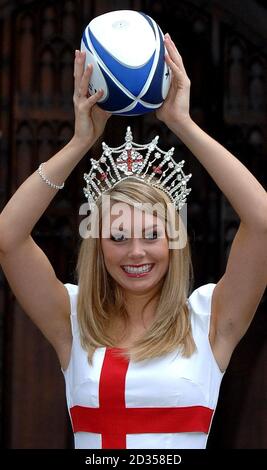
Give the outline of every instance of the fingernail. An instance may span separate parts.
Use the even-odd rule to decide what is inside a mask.
[[[168,33],[166,33],[165,36],[166,39],[170,39],[170,34]]]
[[[79,50],[75,50],[75,57],[77,57],[79,52]]]

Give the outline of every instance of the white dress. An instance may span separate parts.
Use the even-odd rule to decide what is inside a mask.
[[[94,353],[92,366],[88,364],[87,353],[81,348],[76,313],[78,286],[70,284],[65,284],[70,296],[73,342],[70,363],[64,372],[67,402],[74,433],[75,449],[102,449],[106,448],[119,449],[200,449],[205,448],[219,393],[220,386],[223,375],[214,358],[208,338],[209,331],[211,298],[215,284],[204,285],[194,291],[187,300],[191,314],[192,331],[197,349],[190,358],[184,358],[176,351],[151,360],[146,360],[139,362],[130,362],[119,354],[121,350],[114,348],[98,348]]]

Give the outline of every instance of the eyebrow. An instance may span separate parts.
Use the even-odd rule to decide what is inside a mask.
[[[147,227],[146,227],[141,231],[144,232],[147,230],[161,228],[161,226],[157,224],[152,224],[154,225],[151,225]],[[128,232],[128,229],[124,230],[120,230],[120,228],[118,227],[114,227],[116,231],[117,230],[121,232],[124,231],[124,232]]]

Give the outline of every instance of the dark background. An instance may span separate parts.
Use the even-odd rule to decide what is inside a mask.
[[[74,50],[79,47],[83,29],[94,16],[116,9],[133,9],[145,12],[158,22],[164,33],[169,32],[179,48],[192,83],[191,114],[198,124],[235,154],[252,172],[266,188],[267,87],[266,72],[267,42],[267,1],[195,0],[164,1],[150,0],[106,1],[96,0],[22,1],[0,0],[0,159],[0,210],[23,181],[71,137],[73,130],[73,114],[72,103]],[[54,351],[22,311],[0,271],[0,351],[2,447],[12,449],[64,449],[72,447],[72,436],[66,409],[63,377]],[[229,248],[238,224],[236,215],[197,161],[188,152],[153,115],[131,118],[114,117],[108,123],[103,140],[113,146],[122,144],[127,124],[132,126],[136,142],[145,142],[159,133],[161,146],[165,149],[175,146],[177,158],[187,160],[186,168],[193,173],[192,186],[188,209],[188,228],[192,246],[195,274],[195,287],[208,282],[216,282],[223,272]],[[264,296],[250,329],[237,348],[223,380],[219,401],[209,441],[210,449],[240,448],[267,448],[267,300]],[[75,265],[79,242],[79,206],[85,201],[82,193],[83,173],[88,170],[89,155],[77,167],[35,228],[32,235],[49,257],[59,278],[64,282],[75,282]],[[90,157],[99,155],[100,147],[99,143],[90,151]]]

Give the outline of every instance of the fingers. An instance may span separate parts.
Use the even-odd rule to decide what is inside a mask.
[[[176,64],[171,58],[169,54],[166,54],[165,56],[165,60],[172,72],[173,78],[177,77],[180,80],[178,81],[183,81],[185,77],[185,75],[181,68],[176,65]]]
[[[190,86],[190,80],[188,76],[184,67],[182,58],[177,49],[174,43],[171,39],[169,34],[166,34],[164,40],[165,45],[167,50],[167,54],[165,55],[165,59],[167,64],[170,68],[173,73],[173,76],[177,78],[180,85],[189,86]]]
[[[84,70],[85,56],[85,52],[82,52],[78,50],[75,51],[74,71],[74,94],[78,94],[79,92],[80,84],[83,74]]]
[[[99,89],[99,90],[87,99],[87,104],[88,108],[90,108],[100,100],[104,93],[105,92],[101,89]]]
[[[88,89],[89,83],[93,68],[92,64],[88,64],[84,71],[84,72],[81,78],[79,86],[77,92],[78,98],[87,98],[88,94]]]
[[[93,95],[88,97],[88,90],[90,79],[93,69],[92,64],[88,64],[86,68],[84,69],[86,53],[78,50],[75,51],[74,74],[74,101],[75,105],[83,103],[89,108],[93,106],[103,95],[104,91],[100,89]]]
[[[77,50],[75,51],[74,74],[74,98],[86,98],[88,94],[88,90],[89,82],[92,71],[92,65],[90,64],[84,69],[86,53]]]
[[[164,42],[169,56],[176,66],[181,69],[182,72],[186,73],[183,62],[182,58],[177,49],[169,34],[167,33],[164,38]]]
[[[99,89],[98,91],[91,96],[87,97],[77,96],[74,95],[74,102],[75,108],[76,110],[80,110],[82,112],[88,112],[102,97],[104,93],[103,89]]]

